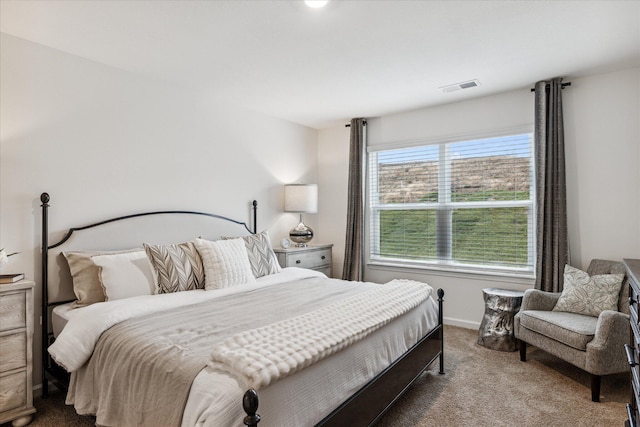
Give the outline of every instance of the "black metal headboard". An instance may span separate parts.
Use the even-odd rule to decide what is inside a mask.
[[[233,236],[253,234],[257,233],[257,201],[253,200],[250,207],[253,221],[252,230],[246,223],[213,213],[183,210],[142,212],[108,219],[87,225],[69,228],[62,238],[53,244],[49,244],[48,212],[50,199],[49,193],[42,193],[40,197],[42,212],[42,333],[43,397],[48,395],[48,378],[60,382],[60,369],[49,359],[47,349],[53,334],[49,332],[49,317],[52,307],[73,301],[74,297],[71,277],[62,255],[62,251],[89,250],[114,250],[141,247],[142,243],[176,243],[198,237],[217,239],[223,236]]]

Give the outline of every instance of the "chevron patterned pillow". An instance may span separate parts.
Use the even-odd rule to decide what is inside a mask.
[[[245,244],[253,275],[256,278],[280,272],[281,269],[276,256],[273,250],[268,232],[266,230],[256,234],[243,237]],[[231,237],[221,237],[224,239],[231,239]]]
[[[145,251],[152,264],[157,277],[157,294],[177,292],[198,289],[203,289],[205,284],[203,263],[199,254],[193,242],[184,242],[186,243],[163,245],[152,245],[144,244]]]

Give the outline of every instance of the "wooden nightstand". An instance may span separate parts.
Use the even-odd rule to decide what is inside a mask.
[[[333,244],[325,245],[310,245],[306,247],[292,247],[288,249],[278,248],[274,248],[279,263],[281,267],[297,267],[310,269],[319,271],[331,278],[332,254],[332,248]]]
[[[33,296],[34,282],[25,280],[12,284],[0,284],[0,424],[11,421],[14,427],[23,426],[31,422],[32,414],[36,411],[33,405],[32,364],[32,345],[34,308]]]

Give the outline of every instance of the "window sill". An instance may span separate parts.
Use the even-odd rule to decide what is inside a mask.
[[[535,278],[533,273],[525,273],[494,271],[487,271],[458,268],[451,266],[439,266],[420,264],[398,263],[374,261],[367,262],[367,267],[372,270],[387,271],[399,271],[422,272],[426,274],[449,277],[457,277],[469,279],[486,280],[509,283],[530,287],[535,284]]]

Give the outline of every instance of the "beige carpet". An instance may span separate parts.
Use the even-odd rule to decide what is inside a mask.
[[[379,422],[380,427],[421,426],[428,427],[481,426],[622,426],[626,418],[625,406],[629,399],[629,373],[603,377],[601,403],[593,403],[590,399],[590,379],[587,374],[535,348],[530,347],[527,363],[520,362],[518,352],[506,353],[490,350],[476,344],[477,331],[445,326],[445,375],[438,375],[436,370],[423,375]],[[63,395],[54,391],[49,399],[36,398],[35,405],[38,411],[35,415],[33,426],[88,426],[94,423],[93,418],[77,416],[72,408],[63,406]]]

